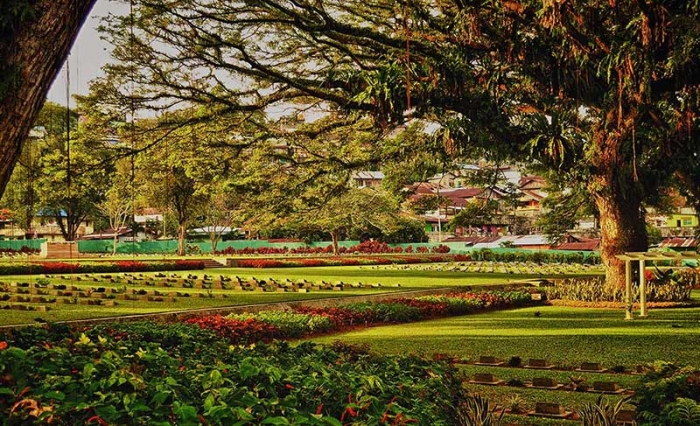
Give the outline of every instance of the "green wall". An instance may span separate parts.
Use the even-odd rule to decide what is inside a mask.
[[[19,250],[23,247],[28,247],[34,249],[41,250],[41,244],[47,240],[43,239],[31,239],[29,240],[0,240],[0,249],[6,249]]]

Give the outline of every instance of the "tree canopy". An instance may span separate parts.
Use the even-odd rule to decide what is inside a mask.
[[[109,77],[94,87],[106,102],[122,103],[126,93],[141,107],[164,109],[192,103],[220,106],[222,112],[269,111],[287,104],[301,109],[316,106],[349,115],[371,117],[382,130],[418,117],[439,123],[438,136],[449,154],[537,160],[550,169],[563,171],[585,186],[599,215],[602,235],[601,250],[610,281],[621,282],[622,266],[614,254],[646,249],[645,203],[652,202],[686,157],[697,152],[700,66],[696,59],[700,51],[700,7],[697,2],[569,0],[475,1],[456,0],[395,2],[390,0],[298,1],[275,0],[224,2],[209,0],[139,0],[134,17],[114,17],[105,27],[120,62],[107,69]],[[128,93],[128,82],[136,82],[140,90]]]

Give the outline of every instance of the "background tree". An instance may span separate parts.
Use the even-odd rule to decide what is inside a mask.
[[[38,206],[43,215],[53,216],[66,241],[76,240],[82,222],[89,218],[97,217],[97,205],[104,199],[104,195],[110,185],[114,168],[111,150],[102,132],[97,132],[79,125],[78,113],[54,104],[47,104],[46,145],[41,155],[41,172],[37,180],[37,195],[39,199]],[[70,113],[70,140],[65,139],[68,135],[64,117]]]
[[[150,183],[143,187],[146,200],[151,206],[169,210],[177,222],[178,255],[185,255],[186,229],[195,223],[197,216],[208,213],[209,219],[214,219],[212,211],[213,206],[205,207],[216,197],[224,195],[220,193],[229,178],[239,166],[238,152],[249,143],[243,139],[245,125],[241,123],[243,117],[232,114],[221,114],[217,120],[211,120],[207,108],[192,108],[164,115],[157,120],[137,122],[142,128],[137,131],[138,142],[135,150],[145,153],[138,156],[137,163],[140,179]]]
[[[136,198],[134,193],[133,178],[131,171],[131,161],[127,158],[123,158],[115,164],[115,172],[111,180],[111,186],[106,190],[103,201],[97,207],[100,213],[106,217],[110,228],[114,231],[112,255],[116,255],[119,241],[119,231],[126,227],[127,223],[133,221],[134,205]],[[132,225],[131,233],[132,238],[136,238],[136,231]]]
[[[0,196],[2,196],[27,137],[38,116],[50,87],[66,58],[79,30],[96,0],[6,0],[0,3]]]
[[[234,197],[223,188],[219,186],[209,190],[207,199],[203,204],[199,212],[204,218],[202,223],[206,226],[211,246],[212,253],[216,252],[218,243],[226,233],[232,232],[232,228],[236,222],[236,218],[235,213],[238,206]]]

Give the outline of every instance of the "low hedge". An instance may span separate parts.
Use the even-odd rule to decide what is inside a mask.
[[[237,266],[245,268],[275,268],[298,267],[339,266],[378,265],[431,263],[436,262],[465,261],[471,260],[468,255],[431,255],[429,256],[384,256],[380,257],[366,256],[344,257],[312,258],[250,259],[243,259],[237,260]]]
[[[540,264],[547,263],[584,264],[595,265],[601,264],[601,258],[599,254],[595,253],[573,252],[569,253],[553,252],[535,250],[527,251],[528,250],[500,252],[489,249],[482,249],[469,252],[473,260],[481,261],[512,262],[531,262]]]

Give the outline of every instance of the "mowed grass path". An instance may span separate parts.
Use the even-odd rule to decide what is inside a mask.
[[[468,360],[476,360],[481,355],[492,355],[507,360],[513,356],[519,356],[525,361],[530,358],[546,359],[552,364],[571,367],[579,366],[583,362],[600,362],[608,368],[621,365],[631,368],[658,360],[663,360],[686,365],[700,366],[700,308],[656,309],[649,311],[649,318],[625,321],[622,309],[592,309],[548,306],[494,312],[429,321],[407,325],[384,326],[354,331],[338,335],[320,337],[312,340],[327,343],[338,340],[350,343],[369,344],[373,350],[382,353],[445,353]]]

